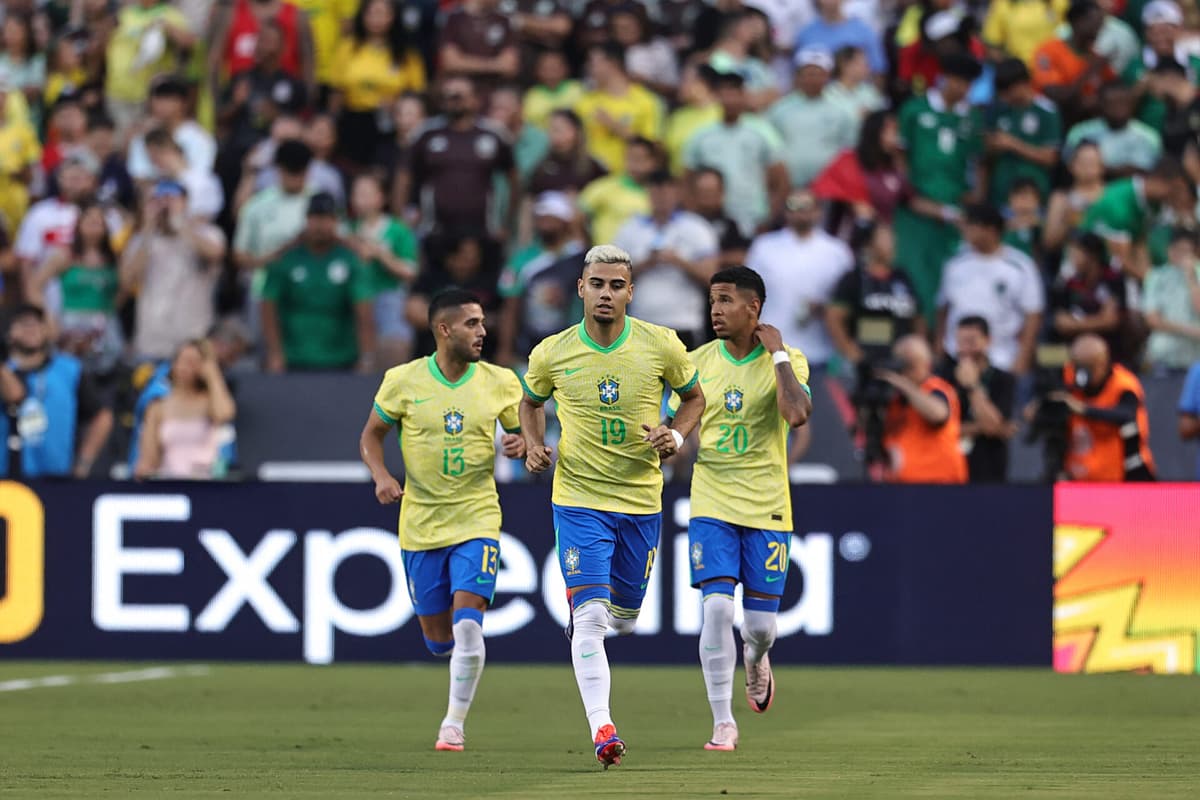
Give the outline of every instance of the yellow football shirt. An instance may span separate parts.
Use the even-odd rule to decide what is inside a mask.
[[[579,195],[578,204],[590,221],[590,229],[592,241],[600,243],[612,241],[623,224],[633,216],[651,213],[651,208],[647,190],[627,175],[614,175],[610,174],[594,180],[587,184]]]
[[[625,95],[613,95],[595,91],[586,92],[575,105],[575,111],[584,123],[589,152],[613,174],[624,172],[626,141],[607,127],[601,120],[603,115],[624,124],[634,136],[641,136],[653,141],[658,141],[661,133],[662,117],[662,108],[657,96],[638,84],[631,84]]]
[[[343,38],[343,31],[354,18],[360,4],[359,0],[291,0],[292,4],[303,10],[306,14],[312,34],[314,54],[314,71],[317,82],[321,84],[332,84],[336,72],[340,65],[337,58],[339,46]]]
[[[495,455],[495,426],[497,419],[509,433],[519,430],[520,381],[512,371],[482,362],[471,365],[460,379],[452,384],[442,374],[433,356],[425,357],[388,370],[375,398],[374,411],[385,423],[397,425],[406,474],[399,520],[400,545],[406,550],[428,550],[451,546],[475,538],[499,538],[501,511],[493,474]]]
[[[788,425],[777,406],[775,369],[771,355],[760,344],[743,359],[735,360],[720,339],[701,346],[688,355],[699,371],[708,402],[700,423],[700,449],[691,484],[691,518],[706,517],[754,529],[791,531],[793,527],[787,460]],[[791,364],[798,381],[807,389],[809,366],[801,351],[788,347]],[[678,397],[672,397],[671,407],[677,407]]]
[[[427,87],[423,64],[419,56],[412,50],[406,52],[404,64],[394,64],[389,50],[372,44],[357,46],[350,40],[346,40],[339,51],[337,73],[332,80],[332,84],[344,93],[345,106],[348,110],[357,112],[374,111],[393,100],[405,90],[422,91]]]
[[[12,177],[27,168],[32,167],[39,162],[42,152],[36,132],[32,126],[23,120],[0,123],[0,216],[0,225],[5,225],[10,237],[15,239],[17,230],[29,206],[29,193],[26,185]]]
[[[695,385],[698,375],[677,335],[670,329],[628,317],[623,332],[612,345],[603,348],[588,336],[583,322],[541,341],[530,354],[528,370],[523,380],[526,393],[541,403],[553,396],[562,428],[552,495],[554,504],[620,513],[649,514],[661,512],[662,475],[658,453],[644,439],[643,423],[655,428],[660,423],[664,384],[682,393]]]

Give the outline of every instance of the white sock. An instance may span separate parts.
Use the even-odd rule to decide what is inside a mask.
[[[463,619],[453,625],[455,646],[449,662],[450,681],[448,710],[442,724],[464,729],[466,717],[473,699],[485,662],[485,643],[481,625],[473,619]]]
[[[747,656],[751,663],[757,665],[768,652],[776,640],[776,612],[744,609],[744,617],[741,632],[742,638],[747,646]]]
[[[726,722],[734,722],[731,707],[734,674],[737,654],[733,632],[734,602],[732,597],[724,594],[709,594],[703,600],[703,622],[699,640],[699,655],[708,698],[712,710],[714,725]]]
[[[603,602],[591,601],[573,610],[574,629],[571,646],[573,667],[593,738],[602,726],[612,724],[610,712],[610,671],[604,646],[604,640],[609,624],[609,611]]]

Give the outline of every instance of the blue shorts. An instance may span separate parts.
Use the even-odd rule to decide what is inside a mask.
[[[499,543],[496,539],[480,538],[443,548],[420,551],[401,550],[410,597],[417,616],[428,616],[442,613],[452,608],[454,592],[463,591],[480,596],[490,603],[494,595],[499,561]]]
[[[644,597],[657,552],[661,526],[661,514],[635,515],[553,505],[553,515],[560,568],[568,588],[592,585],[611,587],[612,605],[629,610],[638,610]]]
[[[692,518],[689,524],[689,554],[693,587],[717,578],[731,578],[742,583],[745,588],[759,593],[777,596],[783,594],[789,561],[790,532],[747,528],[711,518]]]

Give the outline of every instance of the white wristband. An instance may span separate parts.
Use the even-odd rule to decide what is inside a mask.
[[[774,364],[777,365],[790,363],[790,357],[786,349],[774,352],[772,358]]]
[[[675,442],[676,450],[682,449],[684,442],[684,438],[682,434],[677,430],[672,428],[670,431]]]

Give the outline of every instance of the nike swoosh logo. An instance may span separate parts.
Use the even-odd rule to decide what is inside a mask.
[[[701,382],[702,384],[706,384],[710,383],[715,380],[716,380],[716,376],[714,376],[706,379],[702,379]]]
[[[413,402],[414,405],[419,405],[425,403],[433,398],[425,398],[423,399],[414,399]]]
[[[480,576],[477,576],[475,580],[476,584],[486,584],[494,582],[494,578],[488,578]]]
[[[642,583],[640,587],[641,589],[645,589],[647,587],[648,583]]]
[[[581,657],[586,659],[594,656],[598,654],[600,652],[598,651],[594,651],[590,653],[585,653],[581,654]]]
[[[564,375],[569,376],[578,372],[584,368],[568,368],[564,370]]]
[[[456,676],[455,679],[458,682],[466,681],[470,680],[475,676]]]
[[[779,576],[770,576],[766,577],[766,582],[770,583],[779,581],[785,577],[781,575]]]
[[[707,652],[711,652],[716,651],[721,649],[721,646],[704,646],[704,650]]]

